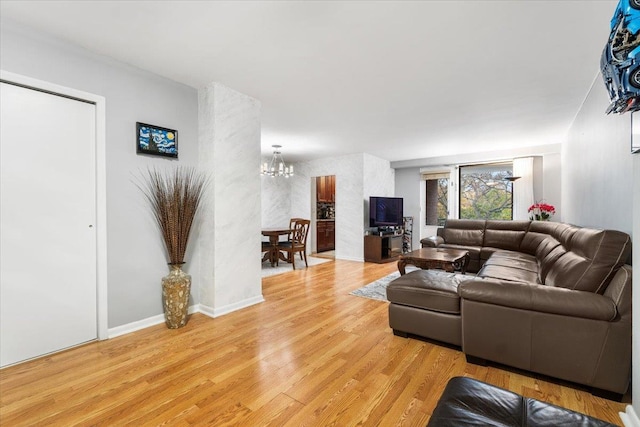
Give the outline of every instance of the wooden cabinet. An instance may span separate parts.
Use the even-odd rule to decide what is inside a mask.
[[[322,252],[336,249],[335,248],[335,221],[317,221],[317,252]]]
[[[402,253],[402,235],[390,235],[386,236],[370,235],[364,237],[364,257],[366,262],[382,263],[396,261]]]
[[[317,237],[316,241],[317,251],[319,253],[327,250],[326,247],[326,222],[322,222],[318,221],[316,226],[317,232]]]
[[[326,236],[327,240],[327,250],[335,250],[335,221],[328,221],[327,224]]]
[[[329,176],[329,189],[331,202],[335,202],[335,176]]]
[[[326,220],[334,218],[335,212],[335,176],[322,176],[316,178],[316,196],[318,207],[318,220],[316,225],[317,231],[317,252],[329,251],[335,249],[335,222],[332,220]]]
[[[316,197],[318,202],[335,202],[335,176],[322,176],[316,178]]]

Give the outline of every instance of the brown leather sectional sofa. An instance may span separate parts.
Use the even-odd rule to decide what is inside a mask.
[[[625,264],[630,257],[631,241],[628,235],[618,231],[583,228],[563,223],[532,221],[504,221],[448,220],[435,237],[421,240],[423,247],[456,248],[468,250],[471,256],[467,272],[475,272],[477,276],[447,280],[445,273],[420,270],[409,273],[392,282],[387,289],[390,325],[397,335],[415,334],[461,346],[466,355],[507,365],[578,383],[609,392],[624,394],[629,386],[631,367],[631,267]]]

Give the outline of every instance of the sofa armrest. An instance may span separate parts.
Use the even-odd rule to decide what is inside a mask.
[[[478,279],[462,282],[458,288],[458,293],[462,299],[519,309],[596,320],[611,321],[616,318],[617,310],[614,301],[609,297],[589,292],[579,291],[530,283],[521,283],[495,280]]]
[[[425,238],[421,239],[421,245],[423,248],[432,247],[437,247],[445,242],[443,238],[440,236],[432,236]]]

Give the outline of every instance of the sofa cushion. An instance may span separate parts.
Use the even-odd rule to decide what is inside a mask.
[[[491,230],[485,229],[484,246],[493,247],[510,250],[518,250],[523,239],[526,233],[523,231],[495,230]]]
[[[446,229],[444,233],[444,237],[445,241],[451,244],[480,246],[482,245],[484,230],[472,230],[450,229]]]
[[[539,279],[541,283],[547,283],[546,280],[548,274],[551,270],[555,262],[562,256],[567,253],[566,249],[562,245],[558,244],[542,258],[537,257],[540,264],[539,269]]]
[[[552,235],[568,250],[571,250],[571,239],[574,233],[581,228],[570,224],[559,223]]]
[[[560,242],[552,236],[548,236],[543,240],[541,241],[536,250],[535,255],[536,259],[541,262],[547,257],[549,253],[555,249],[556,247],[560,246]]]
[[[482,247],[480,251],[480,258],[484,264],[494,253],[504,250],[503,249],[492,247]]]
[[[540,245],[549,235],[544,233],[528,231],[525,235],[520,245],[519,251],[525,253],[532,255],[535,255]]]
[[[498,259],[506,259],[525,260],[530,261],[534,263],[538,263],[537,262],[536,256],[516,251],[501,250],[494,252],[493,256]]]
[[[485,230],[497,230],[518,231],[522,231],[527,232],[529,229],[531,221],[527,220],[487,220],[485,226]]]
[[[433,247],[437,247],[440,245],[444,243],[444,239],[440,236],[429,236],[431,237],[426,237],[421,239],[420,241],[422,249],[423,248]]]
[[[600,230],[581,228],[573,232],[568,243],[571,251],[562,255],[554,262],[545,278],[544,284],[589,292],[603,293],[616,271],[626,262],[631,250],[631,244],[630,237],[625,233],[609,230]]]
[[[501,266],[503,265],[489,265],[485,264],[477,274],[477,277],[503,280],[516,282],[529,283],[539,283],[538,272],[527,269],[518,268],[511,265]]]
[[[458,285],[463,281],[473,279],[473,276],[467,276],[459,274],[449,273],[436,270],[416,270],[399,277],[392,281],[387,288],[387,299],[393,303],[449,314],[460,314],[460,299],[457,293]]]
[[[530,221],[495,221],[488,220],[486,223],[483,246],[488,247],[493,247],[510,250],[518,250],[523,239],[529,227]]]
[[[538,263],[535,257],[522,253],[507,251],[497,251],[485,262],[485,266],[489,265],[502,266],[508,266],[530,271],[537,274],[538,270]]]
[[[445,224],[442,235],[446,243],[451,244],[475,246],[483,246],[485,220],[462,220],[448,219]]]
[[[483,263],[495,256],[498,255],[505,257],[507,253],[513,255],[509,258],[514,258],[514,257],[518,259],[527,257],[525,258],[529,259],[536,260],[535,256],[530,255],[515,251],[508,250],[492,247],[482,247],[480,250],[480,258]]]
[[[562,223],[547,221],[531,221],[528,231],[529,232],[539,233],[547,235],[554,235],[555,230],[564,223]]]

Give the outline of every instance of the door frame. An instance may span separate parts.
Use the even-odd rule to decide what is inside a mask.
[[[95,132],[96,138],[95,157],[96,185],[95,191],[96,199],[96,282],[97,290],[97,336],[100,341],[108,338],[107,271],[107,218],[106,179],[106,99],[102,96],[74,89],[3,70],[0,70],[0,81],[69,98],[75,99],[95,104],[95,119],[96,127]]]

